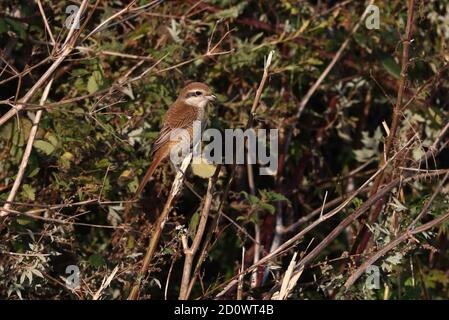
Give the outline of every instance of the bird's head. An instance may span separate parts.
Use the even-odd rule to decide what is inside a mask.
[[[205,84],[198,82],[192,82],[184,87],[181,91],[179,95],[178,100],[183,102],[191,106],[203,108],[209,102],[216,100],[216,96],[212,92],[210,88]]]

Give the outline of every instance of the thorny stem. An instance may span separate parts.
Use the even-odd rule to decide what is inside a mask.
[[[401,69],[396,103],[393,109],[393,118],[387,138],[384,151],[384,155],[388,160],[388,158],[393,150],[393,146],[395,142],[398,128],[402,114],[402,106],[404,93],[407,85],[407,71],[410,63],[409,60],[409,55],[410,45],[412,38],[414,15],[414,0],[408,0],[407,21],[405,33],[403,40],[403,46],[401,64]],[[354,244],[356,250],[353,252],[357,255],[364,252],[368,244],[371,234],[365,224],[364,224]],[[384,180],[384,171],[377,178],[373,185],[371,194],[375,194]],[[378,209],[372,212],[370,219],[370,222],[374,222],[380,213],[381,209],[379,206]],[[382,159],[381,164],[386,161],[386,159]]]

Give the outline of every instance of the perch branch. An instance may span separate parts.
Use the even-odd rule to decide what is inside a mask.
[[[197,230],[192,243],[190,247],[186,246],[184,249],[185,258],[180,291],[179,298],[181,300],[188,300],[188,289],[190,282],[193,260],[198,249],[204,234],[211,205],[212,201],[213,191],[213,187],[218,177],[219,170],[217,169],[213,177],[209,178],[208,186],[206,195]],[[187,238],[184,242],[187,243]],[[188,236],[184,235],[185,238]]]
[[[170,210],[172,207],[176,195],[180,192],[184,178],[183,172],[186,172],[192,158],[192,153],[189,153],[184,159],[179,170],[176,175],[169,195],[165,205],[161,214],[157,220],[154,231],[141,267],[132,289],[128,297],[128,300],[136,300],[138,297],[141,283],[143,279],[147,274],[149,269],[150,264],[155,252],[163,229],[167,220]]]

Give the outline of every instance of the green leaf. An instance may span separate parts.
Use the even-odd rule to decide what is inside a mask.
[[[5,140],[9,139],[12,135],[14,131],[14,124],[11,122],[9,122],[5,124],[0,128],[0,138]]]
[[[127,184],[129,192],[134,193],[137,191],[138,185],[138,179],[139,178],[135,177],[134,178],[131,182]]]
[[[37,168],[37,167],[33,169],[28,176],[29,178],[33,177],[39,173],[40,169],[41,168]]]
[[[221,10],[211,16],[214,19],[222,19],[237,18],[243,11],[248,4],[248,2],[247,1],[243,1],[234,6],[229,8],[230,9]]]
[[[97,91],[98,91],[99,87],[94,76],[92,75],[93,76],[89,77],[87,87],[89,93],[91,94]]]
[[[356,197],[352,200],[352,204],[353,203],[355,208],[356,208],[360,207],[363,203],[363,200],[357,197]]]
[[[306,65],[322,65],[323,63],[324,62],[320,60],[312,57],[308,59],[305,62]]]
[[[9,24],[12,30],[13,31],[17,34],[19,38],[24,39],[26,38],[27,34],[26,35],[26,30],[23,25],[19,22],[15,20],[9,18],[5,18],[6,23]]]
[[[259,205],[261,208],[267,211],[271,214],[274,214],[275,212],[275,207],[273,205],[266,203],[262,203],[262,201]]]
[[[105,159],[102,159],[95,164],[96,168],[105,168],[109,167],[111,163],[110,162],[109,160],[104,158]]]
[[[189,223],[188,233],[189,235],[192,239],[192,241],[196,232],[199,221],[199,213],[198,211],[193,214]]]
[[[0,18],[0,34],[4,33],[8,31],[8,28],[4,19]]]
[[[28,225],[34,222],[35,221],[30,218],[25,217],[21,218],[17,218],[16,221],[19,225]]]
[[[36,189],[31,186],[32,185],[26,184],[22,186],[23,190],[22,192],[23,196],[30,200],[34,201],[35,199],[35,193]]]
[[[447,276],[444,271],[440,270],[437,270],[433,269],[426,275],[424,281],[427,287],[430,288],[435,288],[438,283],[444,286],[445,288],[449,283],[449,281]]]
[[[386,261],[390,263],[391,264],[396,265],[400,264],[401,261],[403,257],[404,256],[400,253],[396,253],[396,254],[391,256],[387,258],[386,257]]]
[[[260,203],[260,199],[256,196],[249,194],[248,195],[248,200],[249,200],[251,204],[256,204]]]
[[[379,144],[382,140],[382,133],[380,127],[377,127],[375,131],[373,136],[369,136],[369,132],[365,131],[362,132],[362,142],[364,147],[358,150],[353,150],[354,155],[357,161],[362,162],[366,162],[370,160],[379,158],[379,152],[378,148]]]
[[[41,278],[44,278],[43,274],[37,269],[33,268],[31,268],[30,271],[35,275]]]
[[[273,192],[275,191],[268,190],[262,189],[264,190],[259,190],[259,192],[262,196],[262,197],[268,201],[290,201],[285,196],[279,193]]]
[[[90,77],[89,76],[87,87],[88,92],[91,94],[99,90],[103,83],[103,79],[102,75],[100,71],[94,71]]]
[[[66,169],[69,169],[71,164],[71,162],[74,158],[74,155],[72,153],[68,152],[63,152],[65,153],[61,156],[60,161],[61,165]]]
[[[171,248],[167,247],[168,248],[165,248],[162,250],[162,254],[165,254],[172,255],[176,252]]]
[[[58,145],[58,140],[56,136],[50,133],[48,133],[45,135],[45,139],[49,141],[53,146],[57,147]]]
[[[55,147],[50,143],[44,140],[36,140],[33,145],[35,148],[41,151],[47,155],[49,155],[53,153],[55,149]]]
[[[387,72],[391,75],[397,79],[401,78],[400,77],[400,68],[398,64],[396,62],[393,57],[390,56],[385,58],[382,61],[382,65]]]
[[[93,254],[89,257],[88,262],[92,267],[99,267],[107,264],[106,263],[106,262],[102,256],[98,254]]]

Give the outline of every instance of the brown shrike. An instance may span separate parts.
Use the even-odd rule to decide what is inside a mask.
[[[217,98],[212,93],[209,87],[205,84],[198,82],[193,82],[184,87],[181,91],[177,99],[169,108],[166,114],[161,130],[157,139],[155,140],[152,151],[152,161],[135,194],[135,198],[139,196],[145,186],[160,163],[169,156],[172,150],[179,142],[179,140],[171,139],[175,130],[180,129],[186,130],[190,137],[191,142],[193,139],[193,127],[194,121],[199,121],[203,122],[205,118],[205,108],[208,102],[214,101]]]

